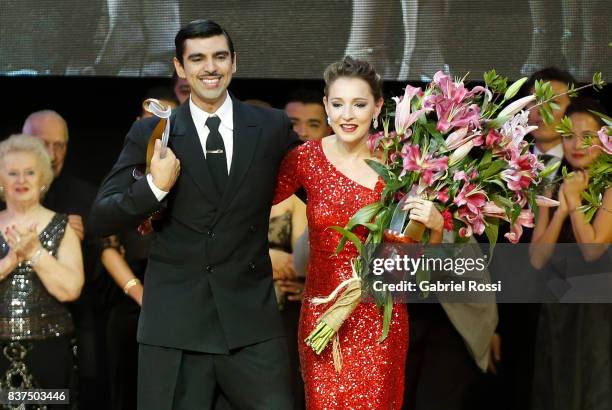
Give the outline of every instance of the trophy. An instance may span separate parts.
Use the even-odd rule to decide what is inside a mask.
[[[145,168],[139,166],[133,170],[132,174],[135,179],[140,179],[146,176],[150,170],[150,166],[156,140],[161,139],[161,146],[160,157],[163,158],[167,155],[167,148],[170,131],[170,124],[171,108],[156,99],[150,98],[143,102],[143,109],[148,112],[161,119],[155,127],[149,139],[147,147],[146,164]],[[153,224],[155,220],[161,219],[162,214],[159,209],[138,226],[138,232],[143,236],[149,234],[153,231]]]

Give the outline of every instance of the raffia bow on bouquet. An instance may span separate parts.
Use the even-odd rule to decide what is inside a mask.
[[[305,341],[320,355],[330,340],[334,339],[334,363],[338,370],[341,366],[337,332],[361,300],[371,296],[382,311],[383,327],[380,342],[385,341],[389,331],[393,301],[389,292],[374,291],[370,265],[377,246],[383,242],[428,242],[429,236],[423,225],[413,220],[401,226],[390,226],[405,197],[415,196],[432,201],[444,217],[444,229],[454,233],[456,243],[466,242],[472,235],[486,234],[492,251],[498,237],[500,223],[510,223],[510,231],[504,235],[512,243],[518,243],[524,227],[533,227],[535,206],[555,206],[559,203],[536,194],[539,183],[558,168],[558,162],[546,168],[530,150],[525,136],[538,127],[528,125],[528,109],[539,109],[545,122],[552,124],[555,95],[549,83],[536,81],[534,94],[512,101],[527,79],[523,78],[508,86],[508,81],[493,70],[484,74],[484,86],[466,87],[462,79],[453,80],[442,72],[436,73],[433,80],[424,90],[407,85],[403,96],[394,98],[396,112],[387,114],[383,120],[383,131],[371,135],[368,141],[369,148],[380,160],[367,162],[384,180],[385,186],[379,201],[368,205],[357,212],[344,227],[330,227],[343,235],[335,253],[340,252],[348,239],[355,245],[360,254],[352,262],[353,274],[349,285],[343,282],[329,297],[316,301],[323,304],[336,300],[319,319],[317,326]],[[567,94],[574,95],[581,89],[592,86],[599,90],[604,84],[598,72],[592,83],[580,88],[569,87]],[[351,231],[360,224],[369,231],[365,244]],[[394,119],[394,131],[390,130],[392,115]],[[604,135],[609,144],[610,130]]]

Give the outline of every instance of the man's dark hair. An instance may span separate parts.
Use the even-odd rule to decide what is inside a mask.
[[[522,87],[521,94],[525,96],[530,94],[530,90],[534,87],[536,81],[538,80],[546,82],[547,81],[557,81],[566,84],[568,87],[573,84],[576,84],[576,79],[568,72],[564,70],[560,69],[556,67],[548,67],[533,73],[528,79]]]
[[[323,95],[322,91],[306,88],[298,88],[291,93],[285,104],[286,105],[292,102],[299,102],[305,104],[318,104],[324,107],[323,100]]]
[[[232,60],[234,59],[235,50],[234,49],[233,43],[228,33],[218,24],[210,20],[201,19],[199,20],[195,20],[189,23],[180,29],[175,38],[175,54],[180,63],[183,64],[183,55],[185,48],[185,41],[189,39],[200,38],[207,38],[220,35],[224,35],[227,41]]]
[[[589,115],[595,119],[598,123],[600,127],[606,125],[602,119],[597,115],[592,112],[593,111],[598,112],[602,114],[607,115],[606,111],[599,101],[591,98],[582,97],[578,97],[571,100],[569,105],[566,110],[565,115],[569,117],[573,114],[578,113],[583,113]]]

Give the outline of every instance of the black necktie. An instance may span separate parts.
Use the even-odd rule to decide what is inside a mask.
[[[209,130],[209,134],[206,143],[206,161],[207,163],[214,182],[220,194],[223,193],[228,177],[226,156],[224,143],[218,128],[220,124],[220,118],[216,116],[212,116],[207,119],[206,124]]]
[[[557,158],[555,156],[548,154],[539,154],[538,157],[539,160],[544,163],[545,167],[546,166],[550,163],[553,158]]]

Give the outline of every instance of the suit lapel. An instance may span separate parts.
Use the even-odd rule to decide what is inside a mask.
[[[252,111],[251,107],[243,103],[232,97],[234,129],[233,132],[233,150],[232,161],[227,186],[224,192],[213,223],[217,221],[224,211],[227,210],[238,189],[243,181],[252,162],[255,149],[260,137],[260,128],[256,116]]]
[[[190,111],[188,101],[177,108],[176,119],[173,129],[171,144],[176,155],[181,160],[181,169],[189,175],[205,197],[215,204],[219,202],[219,197],[215,186],[210,175],[206,162],[203,151]]]

